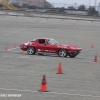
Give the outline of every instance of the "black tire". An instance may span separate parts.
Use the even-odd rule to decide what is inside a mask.
[[[39,55],[43,55],[45,54],[39,53],[37,54]]]
[[[67,50],[63,49],[61,49],[58,51],[58,55],[61,57],[66,57],[68,55]]]
[[[33,47],[28,47],[27,50],[27,54],[32,55],[34,55],[36,53],[36,49]]]
[[[79,51],[76,51],[67,55],[69,55],[69,57],[73,58],[77,56],[79,53]]]

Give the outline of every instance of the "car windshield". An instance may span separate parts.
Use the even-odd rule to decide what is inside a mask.
[[[29,42],[35,42],[37,40],[35,39],[34,39]]]
[[[58,44],[58,42],[57,41],[53,39],[49,39],[48,42],[50,44]]]

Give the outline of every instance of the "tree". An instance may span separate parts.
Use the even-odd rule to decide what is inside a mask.
[[[78,10],[86,10],[86,9],[85,5],[80,5],[78,8]]]
[[[91,15],[98,15],[98,11],[95,10],[95,7],[89,7],[88,10],[88,14]]]
[[[63,7],[59,9],[59,12],[64,12],[65,10],[65,8]]]
[[[75,9],[73,6],[69,6],[68,9],[73,10]]]

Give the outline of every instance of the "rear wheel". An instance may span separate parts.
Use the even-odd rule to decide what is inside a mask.
[[[36,52],[35,48],[33,47],[28,47],[27,49],[27,53],[30,55],[34,55]]]
[[[69,53],[69,57],[73,58],[77,56],[79,52],[80,51],[74,51],[76,52]]]
[[[61,49],[58,51],[58,55],[61,57],[66,57],[68,53],[67,52],[65,49]]]

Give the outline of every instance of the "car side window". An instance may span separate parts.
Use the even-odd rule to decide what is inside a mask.
[[[45,44],[45,39],[39,39],[39,44]]]

